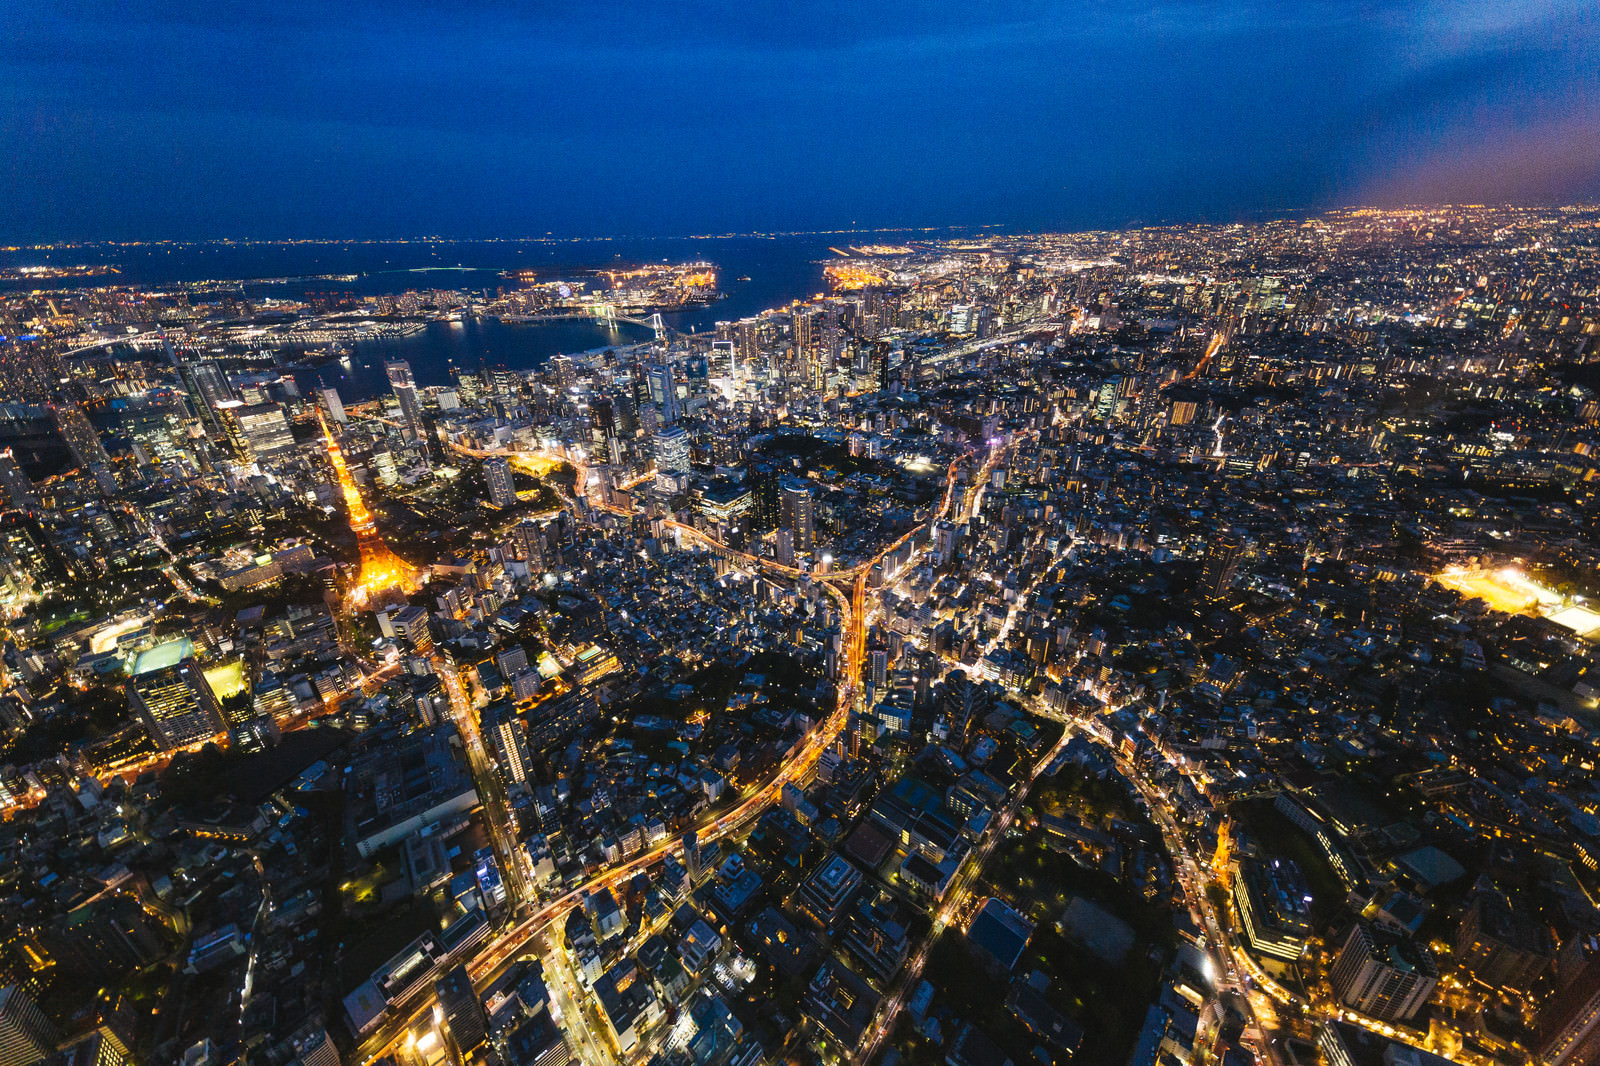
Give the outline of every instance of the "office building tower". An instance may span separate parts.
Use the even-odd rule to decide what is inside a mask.
[[[1438,981],[1438,969],[1427,951],[1408,937],[1387,933],[1358,921],[1351,929],[1329,972],[1330,983],[1338,1000],[1354,1010],[1385,1022],[1403,1022],[1413,1018],[1427,1001]]]
[[[674,422],[679,418],[678,401],[675,383],[671,367],[667,365],[651,365],[646,372],[646,379],[650,400],[656,406],[663,421],[669,423]]]
[[[1243,930],[1252,948],[1260,953],[1291,961],[1299,958],[1304,952],[1313,930],[1311,919],[1311,896],[1299,866],[1290,859],[1275,858],[1268,860],[1243,859],[1235,865],[1233,875],[1233,891]]]
[[[103,1030],[96,1030],[82,1035],[60,1048],[50,1059],[46,1060],[47,1066],[124,1066],[131,1061],[126,1050],[114,1036]]]
[[[111,461],[89,419],[76,404],[64,403],[53,409],[57,428],[81,470],[93,478],[101,492],[108,497],[117,495],[118,487],[111,469]]]
[[[1454,958],[1474,979],[1492,988],[1526,993],[1548,968],[1554,955],[1549,929],[1533,915],[1513,908],[1505,898],[1493,893],[1482,893],[1475,898],[1464,914],[1456,936]]]
[[[780,495],[780,477],[775,467],[765,463],[754,463],[748,469],[747,480],[751,490],[750,528],[753,532],[764,533],[777,528],[781,518]]]
[[[269,463],[293,454],[296,447],[294,436],[281,406],[275,403],[243,404],[231,401],[220,406],[227,434],[241,460],[247,463]]]
[[[1541,1066],[1585,1066],[1600,1061],[1600,956],[1592,956],[1570,982],[1547,1001],[1537,1016],[1532,1044],[1534,1052],[1533,1061]]]
[[[882,648],[873,648],[867,652],[869,681],[880,691],[886,683],[889,656],[887,650]]]
[[[523,726],[514,713],[509,701],[500,699],[486,707],[481,717],[482,731],[505,778],[512,784],[521,785],[527,782],[531,759]]]
[[[341,1057],[332,1039],[325,1028],[319,1024],[309,1024],[289,1039],[290,1049],[296,1054],[293,1066],[341,1066]]]
[[[1238,562],[1243,553],[1243,541],[1236,531],[1229,529],[1219,534],[1209,547],[1201,572],[1201,585],[1206,594],[1212,597],[1221,597],[1232,584]]]
[[[781,494],[781,527],[792,531],[794,551],[803,553],[812,551],[815,545],[813,507],[814,499],[810,485],[801,479],[791,478],[783,480]]]
[[[516,505],[517,499],[510,462],[501,457],[491,457],[484,461],[483,468],[490,503],[499,508],[506,508]]]
[[[814,310],[806,307],[797,307],[791,315],[793,350],[793,357],[796,364],[805,365],[809,354],[812,350],[814,341]]]
[[[179,374],[198,415],[213,432],[220,432],[223,428],[218,406],[236,399],[234,393],[221,369],[212,361],[200,360],[179,364]]]
[[[428,612],[421,607],[414,605],[406,605],[378,613],[377,620],[382,634],[414,650],[417,655],[426,657],[432,654],[434,646],[428,622]]]
[[[615,402],[610,397],[600,396],[593,399],[590,406],[590,433],[593,450],[600,455],[606,452],[606,442],[617,435],[617,416]]]
[[[341,424],[347,424],[348,418],[341,399],[336,388],[331,386],[325,386],[319,390],[322,403],[330,419]]]
[[[0,988],[0,1066],[31,1066],[40,1062],[56,1048],[60,1038],[58,1033],[37,1005],[22,989],[14,985]]]
[[[217,700],[192,654],[192,646],[186,637],[144,651],[135,659],[128,684],[132,707],[144,721],[157,747],[162,750],[171,750],[208,739],[224,729],[224,720]]]
[[[690,880],[697,881],[701,873],[701,853],[697,833],[691,831],[682,838],[683,864]]]
[[[38,519],[30,514],[13,511],[0,518],[0,569],[8,579],[21,584],[30,584],[38,591],[76,576],[68,567],[68,561]]]
[[[688,435],[681,426],[669,425],[657,431],[654,437],[654,450],[657,471],[686,476],[690,470],[690,451]]]
[[[954,524],[947,520],[942,519],[935,522],[933,533],[933,561],[936,566],[948,565],[954,558],[959,540],[959,530]]]
[[[448,1034],[458,1055],[463,1059],[483,1044],[488,1037],[488,1020],[481,1000],[475,991],[464,965],[459,964],[436,980],[435,990]]]
[[[421,409],[410,364],[403,360],[385,362],[386,374],[399,404],[404,437],[409,440],[422,440]]]
[[[39,509],[39,501],[33,484],[17,462],[11,448],[0,449],[0,487],[4,490],[6,497],[6,505],[15,510],[32,511]]]
[[[731,340],[717,340],[712,342],[708,368],[709,375],[716,376],[726,373],[729,381],[736,387],[738,379],[738,351],[736,343]]]

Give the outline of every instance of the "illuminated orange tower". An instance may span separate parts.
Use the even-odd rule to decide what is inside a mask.
[[[350,591],[350,598],[359,604],[390,590],[412,592],[421,584],[417,568],[397,556],[386,544],[377,530],[374,518],[364,503],[359,489],[349,472],[340,448],[319,409],[318,415],[331,463],[346,504],[350,527],[357,537],[361,560],[358,581]]]

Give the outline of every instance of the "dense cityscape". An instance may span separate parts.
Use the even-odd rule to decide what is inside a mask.
[[[1352,209],[1266,222],[1030,235],[838,237],[814,298],[680,332],[675,312],[715,308],[734,280],[709,260],[506,272],[491,286],[364,293],[342,274],[291,291],[224,277],[161,285],[129,283],[104,247],[10,250],[22,263],[0,294],[0,1064],[830,1066],[1400,1066],[1600,1063],[1600,207]],[[615,330],[615,342],[525,367],[457,364],[440,384],[393,358],[376,396],[339,388],[354,345],[484,319],[531,330],[571,320]]]

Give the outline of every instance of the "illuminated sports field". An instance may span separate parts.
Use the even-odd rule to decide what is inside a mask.
[[[1503,567],[1498,570],[1469,570],[1463,567],[1451,567],[1436,574],[1433,579],[1447,588],[1482,601],[1495,610],[1508,615],[1539,615],[1560,606],[1562,596],[1511,567]]]
[[[1558,607],[1563,600],[1559,594],[1533,581],[1519,571],[1509,567],[1493,571],[1452,567],[1435,575],[1433,580],[1468,597],[1482,599],[1494,610],[1504,613],[1521,614],[1543,614],[1545,609]]]

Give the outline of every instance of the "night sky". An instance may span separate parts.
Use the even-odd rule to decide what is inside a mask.
[[[1600,5],[1593,0],[1533,2],[1237,3],[760,2],[509,3],[339,0],[187,3],[0,0],[0,242],[106,238],[626,235],[910,225],[984,225],[1037,229],[1239,218],[1352,203],[1562,201],[1600,197]]]

